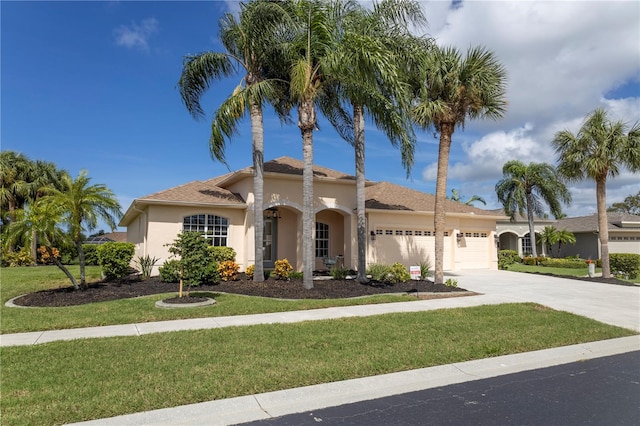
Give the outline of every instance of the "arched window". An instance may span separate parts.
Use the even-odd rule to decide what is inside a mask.
[[[204,214],[194,215],[183,217],[183,231],[188,232],[199,232],[214,246],[227,246],[228,228],[228,219],[220,216]]]
[[[320,258],[329,256],[329,225],[324,223],[316,222],[315,250],[315,257]]]

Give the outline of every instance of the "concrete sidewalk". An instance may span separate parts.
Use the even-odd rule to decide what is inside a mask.
[[[640,287],[611,285],[536,275],[494,271],[478,270],[446,275],[459,281],[459,286],[482,295],[401,303],[369,305],[230,317],[206,318],[78,329],[0,335],[0,346],[31,345],[61,340],[118,336],[134,336],[152,333],[261,324],[286,323],[349,317],[377,315],[394,312],[410,312],[505,303],[536,302],[553,308],[589,317],[605,323],[640,331]],[[226,425],[273,417],[452,384],[633,351],[640,350],[640,336],[630,337],[473,361],[371,377],[189,405],[85,422],[90,425]]]

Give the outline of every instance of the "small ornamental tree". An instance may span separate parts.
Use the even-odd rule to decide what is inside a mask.
[[[196,286],[210,282],[215,280],[217,273],[217,263],[212,261],[209,249],[209,245],[204,237],[200,234],[196,232],[184,232],[179,234],[177,239],[169,247],[169,252],[178,259],[181,273],[180,288],[179,297],[182,297],[182,292],[183,282],[186,282],[188,286]]]

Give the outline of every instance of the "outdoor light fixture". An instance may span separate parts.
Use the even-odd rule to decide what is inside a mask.
[[[376,237],[376,235],[374,231],[372,231],[374,230],[370,231],[370,235],[371,241],[375,241]]]
[[[460,242],[462,240],[463,236],[463,234],[461,233],[457,233],[456,236],[457,241]]]
[[[273,218],[277,219],[281,218],[281,216],[279,212],[276,208],[270,208],[264,211],[264,217],[269,218]]]

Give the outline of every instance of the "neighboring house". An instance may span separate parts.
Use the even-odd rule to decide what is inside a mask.
[[[127,241],[136,244],[136,256],[148,255],[159,258],[161,264],[170,257],[167,246],[183,231],[200,231],[213,245],[230,246],[236,251],[241,270],[254,263],[253,168],[249,167],[209,180],[192,182],[133,200],[118,226],[127,227]],[[407,266],[417,265],[422,261],[434,261],[434,235],[433,224],[434,196],[386,182],[366,182],[367,264],[400,262]],[[303,162],[292,158],[283,157],[264,163],[264,267],[273,268],[275,260],[287,258],[297,271],[302,269],[302,180]],[[357,265],[356,177],[314,165],[315,257],[314,269],[324,269],[323,257],[343,256],[344,267],[353,268]],[[496,221],[505,217],[494,212],[447,200],[444,269],[450,271],[473,268],[497,269],[497,250],[495,240]]]
[[[601,254],[598,233],[598,218],[597,213],[589,216],[566,218],[557,221],[554,225],[559,230],[566,229],[574,234],[576,241],[576,245],[561,245],[559,257],[573,256],[577,255],[584,259],[599,259]],[[631,253],[640,254],[640,216],[621,213],[607,213],[609,237],[608,243],[609,253]]]
[[[552,226],[559,230],[566,230],[573,233],[576,238],[576,244],[563,244],[559,249],[557,244],[552,247],[552,253],[547,253],[547,245],[537,242],[537,251],[539,255],[559,257],[578,256],[584,259],[600,259],[600,244],[598,236],[598,222],[597,213],[589,216],[566,218],[559,220],[536,218],[534,225],[535,233],[540,234],[546,226]],[[640,254],[640,216],[621,213],[608,213],[609,237],[609,253],[633,253]],[[516,250],[521,257],[532,253],[529,238],[529,230],[527,218],[517,215],[514,221],[497,221],[497,231],[499,238],[499,246],[501,250]],[[496,215],[503,210],[495,210]]]
[[[527,217],[516,214],[512,222],[508,217],[497,221],[496,230],[499,240],[499,250],[512,250],[517,251],[521,258],[532,253],[531,241],[529,237],[529,225]],[[536,235],[541,233],[546,226],[555,226],[555,219],[535,218],[534,225],[534,232]],[[535,238],[537,253],[541,256],[549,256],[546,245],[542,245]],[[504,214],[503,209],[497,209],[492,212],[497,215]]]
[[[113,233],[108,233],[91,236],[86,239],[84,243],[87,244],[102,244],[108,242],[127,242],[127,232],[111,232]]]

